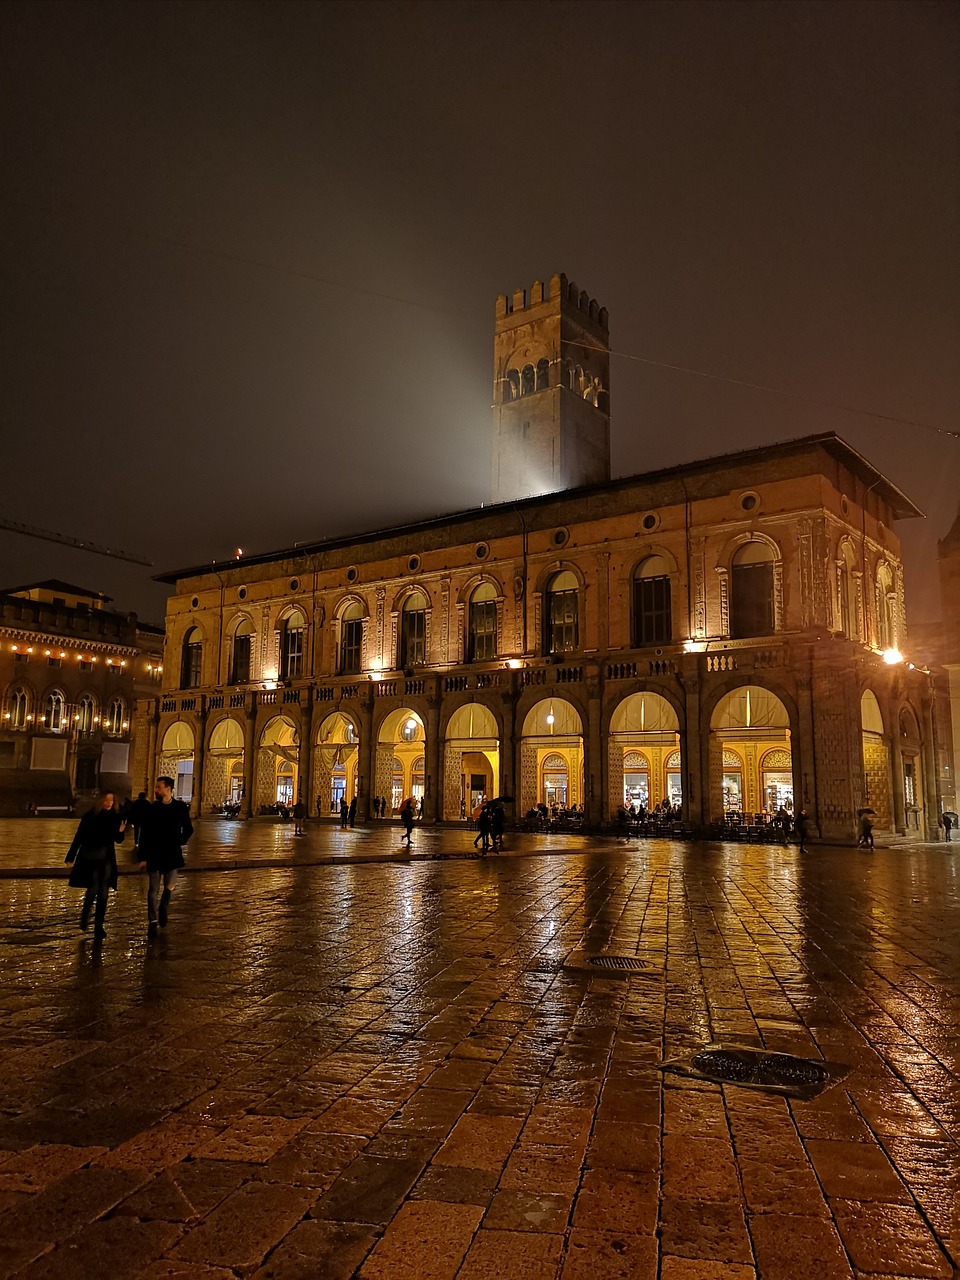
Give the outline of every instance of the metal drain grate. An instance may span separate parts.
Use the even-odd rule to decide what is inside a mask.
[[[684,1058],[662,1063],[662,1069],[720,1084],[735,1084],[750,1088],[773,1091],[800,1098],[811,1098],[846,1075],[848,1068],[840,1064],[803,1058],[794,1055],[745,1046],[728,1044],[713,1044],[696,1051]]]
[[[588,962],[591,966],[622,971],[644,971],[649,967],[646,962],[636,957],[631,957],[601,954],[588,957]]]

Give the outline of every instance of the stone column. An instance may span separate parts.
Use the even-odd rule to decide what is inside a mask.
[[[499,759],[500,763],[499,794],[514,797],[514,817],[521,817],[518,767],[519,757],[516,740],[516,706],[517,692],[514,672],[510,672],[511,687],[501,695],[502,717],[502,727],[499,745],[500,749]]]
[[[314,816],[313,772],[314,737],[313,730],[314,690],[311,685],[305,692],[306,704],[301,707],[301,717],[298,785],[308,816]]]
[[[932,702],[925,697],[921,703],[921,744],[922,792],[924,799],[926,838],[936,840],[938,836],[939,808],[940,804],[938,795]]]
[[[159,722],[159,699],[155,699],[153,706],[153,710],[149,724],[148,743],[146,762],[146,775],[142,787],[146,792],[149,799],[153,794],[153,785],[157,772],[157,745]]]
[[[427,700],[427,712],[425,728],[425,792],[423,822],[434,824],[438,821],[440,809],[440,798],[442,791],[440,725],[440,695],[436,681],[432,681]]]
[[[907,829],[905,799],[905,785],[903,763],[899,737],[899,721],[897,717],[892,717],[891,722],[894,728],[890,743],[891,765],[891,770],[893,782],[893,796],[894,824],[896,832],[901,835],[906,834]]]
[[[587,723],[584,727],[584,795],[582,801],[584,805],[584,819],[587,826],[598,827],[609,815],[603,814],[606,791],[606,765],[601,734],[602,700],[599,670],[595,668],[587,676],[586,682],[587,702]]]
[[[705,775],[701,738],[700,682],[697,667],[698,659],[696,655],[688,655],[685,665],[684,682],[684,721],[681,744],[683,799],[683,814],[686,822],[699,825],[707,822],[709,806],[704,803],[709,787],[709,731],[706,735],[708,748]]]
[[[797,684],[799,722],[797,740],[791,742],[792,767],[794,787],[794,814],[799,813],[801,808],[806,809],[808,820],[808,831],[811,836],[818,837],[820,833],[820,809],[816,773],[814,767],[814,723],[812,681],[808,675],[800,675]]]
[[[203,795],[204,771],[206,748],[206,729],[208,710],[206,704],[206,699],[200,699],[200,708],[197,715],[197,739],[194,756],[193,799],[191,810],[194,816],[201,817],[203,810]]]
[[[255,693],[247,695],[245,710],[243,771],[244,780],[241,807],[241,817],[245,819],[253,817],[256,741],[257,698]]]
[[[375,686],[371,683],[361,696],[360,703],[360,738],[358,750],[357,803],[357,816],[359,821],[364,822],[369,819],[371,812],[371,797],[374,793],[375,779],[376,744],[374,740],[373,717]]]

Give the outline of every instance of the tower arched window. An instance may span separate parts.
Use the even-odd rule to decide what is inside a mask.
[[[358,674],[362,667],[362,647],[363,609],[359,602],[355,601],[347,605],[340,617],[340,638],[339,669],[341,674]]]
[[[536,390],[539,391],[549,388],[549,361],[545,358],[538,361],[536,368]]]
[[[532,364],[526,364],[521,371],[521,395],[525,395],[533,393],[536,387],[536,377],[534,368]]]
[[[413,591],[403,602],[400,619],[399,656],[399,667],[404,668],[423,664],[426,660],[426,618],[427,600],[421,591]]]
[[[251,679],[252,646],[254,631],[252,622],[247,618],[242,618],[234,629],[230,668],[230,683],[236,685],[249,683]]]
[[[577,650],[579,646],[579,620],[578,616],[579,586],[576,576],[568,570],[553,575],[546,591],[545,626],[544,647],[547,654],[561,654]]]
[[[520,395],[520,375],[517,369],[509,369],[503,382],[503,390],[502,394],[503,402],[509,402],[518,399]]]
[[[633,582],[633,643],[636,648],[668,643],[672,637],[670,565],[659,554],[647,557],[636,569]]]
[[[483,583],[473,591],[469,602],[467,660],[471,662],[491,661],[497,657],[497,612],[495,588],[489,583]]]
[[[733,558],[730,576],[730,634],[733,639],[773,634],[775,622],[774,597],[774,553],[766,542],[750,541],[738,549]]]
[[[97,714],[97,705],[93,695],[85,694],[81,696],[77,708],[77,730],[80,735],[88,736],[94,732]]]
[[[65,727],[65,701],[63,693],[59,690],[51,690],[45,698],[42,724],[47,731],[57,733],[63,732]]]
[[[280,662],[280,678],[284,680],[298,678],[303,675],[304,655],[304,642],[306,619],[300,611],[296,610],[284,620],[281,627]]]
[[[16,687],[8,696],[5,720],[11,729],[23,729],[27,726],[30,702],[28,692],[22,687]]]
[[[200,685],[202,665],[202,637],[198,628],[194,627],[189,629],[183,639],[181,659],[181,676],[180,685],[182,689],[196,688]]]

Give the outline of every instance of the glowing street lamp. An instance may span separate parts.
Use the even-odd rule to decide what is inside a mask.
[[[888,665],[894,665],[904,662],[903,656],[898,649],[894,647],[890,647],[883,651],[882,656],[884,662]]]

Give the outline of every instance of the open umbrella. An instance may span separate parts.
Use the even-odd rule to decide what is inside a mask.
[[[943,811],[943,817],[950,819],[951,822],[955,824],[960,822],[960,815],[953,811]]]
[[[866,815],[875,815],[876,811],[872,808],[862,808],[858,810],[858,816],[862,817]]]

